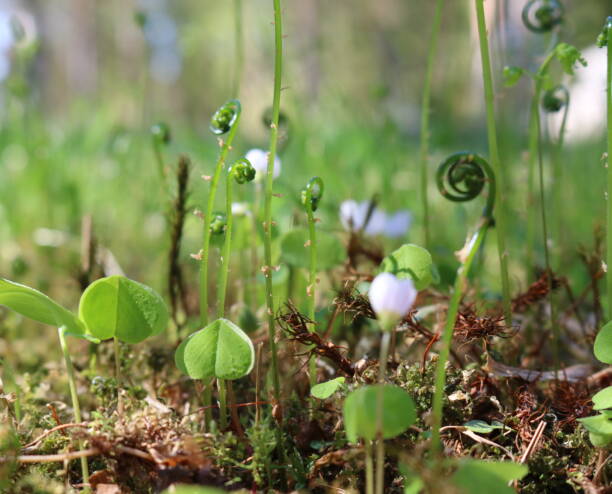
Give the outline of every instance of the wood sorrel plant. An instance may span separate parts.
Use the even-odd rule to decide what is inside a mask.
[[[307,290],[308,306],[308,316],[313,323],[309,329],[312,333],[316,331],[315,318],[316,291],[317,279],[317,242],[315,221],[314,214],[318,207],[319,203],[322,198],[324,189],[324,183],[320,177],[313,177],[307,184],[301,195],[302,203],[306,210],[308,219],[309,233],[308,247],[310,252],[310,261],[309,278]],[[311,355],[309,359],[310,382],[312,387],[317,383],[316,369],[316,359]]]
[[[472,235],[460,253],[461,264],[457,272],[454,288],[449,304],[448,311],[441,342],[442,343],[436,369],[434,394],[432,408],[432,452],[436,454],[440,452],[441,447],[440,436],[440,429],[442,422],[443,397],[446,379],[445,366],[449,356],[452,337],[461,299],[463,295],[469,272],[475,256],[478,251],[493,220],[493,210],[495,205],[496,189],[495,175],[492,169],[484,159],[477,155],[465,152],[461,152],[449,156],[440,166],[437,173],[438,187],[442,195],[451,201],[458,202],[470,201],[480,195],[484,188],[485,184],[489,183],[489,193],[486,204],[476,230]]]
[[[352,436],[358,435],[366,440],[366,493],[373,493],[373,472],[371,452],[371,441],[376,439],[376,461],[375,490],[376,494],[384,494],[384,440],[404,432],[416,419],[414,403],[409,395],[399,387],[385,385],[387,364],[388,362],[391,330],[408,312],[416,300],[417,292],[411,279],[399,279],[391,273],[384,272],[376,276],[371,285],[368,294],[371,305],[376,314],[383,332],[380,350],[378,385],[362,387],[348,396],[345,405],[345,427],[350,441]],[[353,427],[364,430],[352,431]],[[393,416],[387,415],[387,409]],[[355,410],[356,406],[363,409]],[[398,409],[403,412],[398,414]]]
[[[213,214],[214,203],[220,177],[225,164],[226,157],[230,149],[239,122],[241,110],[241,106],[239,101],[234,99],[227,102],[217,110],[211,119],[210,128],[211,132],[216,135],[222,135],[228,133],[226,140],[219,139],[219,143],[221,150],[215,168],[214,174],[211,181],[204,220],[203,245],[201,254],[200,273],[200,322],[202,326],[206,326],[208,322],[208,267],[210,244],[211,231],[210,231]]]
[[[81,423],[82,419],[75,379],[74,371],[65,336],[70,335],[97,343],[104,339],[112,338],[131,343],[136,343],[165,329],[168,321],[168,312],[162,298],[149,287],[120,276],[114,276],[96,281],[84,292],[79,303],[79,316],[66,309],[42,293],[32,288],[4,279],[0,279],[0,304],[26,317],[45,324],[57,327],[60,344],[66,367],[72,404],[76,423]],[[86,457],[81,457],[81,466],[84,484],[90,482]]]
[[[435,10],[432,22],[432,28],[429,47],[422,97],[420,139],[420,181],[424,234],[425,247],[429,247],[431,241],[430,237],[429,218],[429,204],[427,192],[428,186],[428,163],[430,128],[430,111],[431,82],[434,65],[435,67],[438,40],[441,22],[442,11],[444,0],[436,0]]]
[[[506,230],[507,226],[506,215],[507,188],[504,183],[504,174],[500,174],[501,166],[497,138],[494,103],[493,83],[489,50],[486,21],[484,11],[484,0],[475,0],[481,56],[487,119],[487,128],[489,147],[489,151],[493,172],[500,179],[496,182],[496,193],[498,202],[496,224],[498,249],[505,321],[507,325],[511,324],[512,320],[509,278],[508,271],[508,253],[506,249]]]

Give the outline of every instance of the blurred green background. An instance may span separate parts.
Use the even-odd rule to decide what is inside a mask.
[[[171,126],[173,139],[165,159],[175,164],[180,153],[188,153],[194,162],[189,209],[203,206],[207,191],[199,176],[212,174],[218,147],[208,128],[210,115],[233,94],[238,45],[245,49],[239,96],[243,105],[243,117],[232,155],[235,159],[252,147],[267,147],[268,135],[261,116],[272,102],[273,56],[272,1],[260,0],[228,1],[190,0],[170,1],[90,0],[0,1],[0,100],[0,275],[54,290],[69,306],[76,298],[82,216],[91,214],[100,244],[111,250],[127,275],[159,287],[163,284],[168,237],[165,215],[168,198],[161,193],[149,132],[150,125],[162,120]],[[304,221],[298,202],[299,192],[310,176],[321,175],[326,184],[319,228],[339,232],[338,206],[344,199],[366,200],[377,194],[385,210],[409,209],[415,217],[407,238],[379,241],[388,249],[405,241],[422,243],[418,173],[420,104],[434,3],[426,0],[288,0],[283,2],[285,45],[282,110],[290,121],[289,139],[281,151],[283,170],[274,188],[284,197],[274,201],[275,217],[283,230]],[[547,170],[548,198],[553,185],[562,189],[562,209],[549,207],[557,246],[562,240],[568,261],[556,268],[580,286],[588,282],[587,272],[574,255],[578,245],[592,246],[594,229],[604,223],[604,85],[601,57],[593,46],[609,8],[609,0],[564,1],[567,17],[557,36],[585,51],[591,64],[568,83],[583,91],[574,123],[571,105],[567,144],[562,156],[562,183]],[[433,80],[430,182],[434,244],[431,249],[442,272],[452,273],[457,264],[452,253],[461,247],[485,200],[462,206],[442,199],[435,188],[435,167],[449,153],[466,148],[487,155],[482,88],[473,1],[447,1]],[[532,34],[520,24],[521,0],[487,0],[503,162],[511,187],[510,267],[515,292],[526,285],[525,245],[527,124],[531,87],[527,80],[508,90],[501,83],[501,70],[506,63],[535,69],[557,37]],[[191,216],[187,221],[182,261],[191,267],[188,278],[195,284],[197,265],[188,255],[199,250],[201,223]],[[484,284],[495,292],[498,287],[494,234],[487,240]],[[242,39],[236,35],[236,5],[242,5]],[[15,32],[14,17],[24,32]],[[244,198],[256,195],[250,188]]]

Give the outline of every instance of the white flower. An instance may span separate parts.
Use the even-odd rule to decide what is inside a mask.
[[[410,212],[406,210],[401,210],[387,217],[384,233],[387,237],[396,238],[405,236],[411,226],[412,220],[412,216]]]
[[[262,182],[266,177],[268,161],[268,152],[261,149],[252,149],[246,153],[245,157],[252,165],[256,171],[255,182]],[[275,155],[273,175],[273,178],[277,178],[280,174],[281,170],[281,161],[279,157]]]
[[[231,206],[231,211],[233,215],[238,216],[245,216],[250,214],[249,207],[248,203],[244,202],[233,202]]]
[[[370,206],[370,201],[365,201],[358,203],[353,200],[348,200],[341,203],[340,210],[340,217],[343,227],[348,230],[362,230],[364,226]],[[364,231],[367,235],[377,235],[384,232],[387,219],[385,213],[378,208],[374,207]]]
[[[389,329],[398,321],[405,316],[412,307],[416,299],[417,291],[411,279],[399,279],[390,273],[381,273],[375,277],[368,292],[369,301],[380,322],[383,329]]]

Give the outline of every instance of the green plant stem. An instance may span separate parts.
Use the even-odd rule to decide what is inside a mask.
[[[121,391],[121,375],[120,350],[119,341],[115,336],[113,339],[114,356],[115,364],[115,377],[117,389],[117,408],[118,414],[121,420],[123,417],[123,403]]]
[[[163,192],[167,192],[168,185],[167,182],[167,176],[164,163],[164,158],[162,149],[162,145],[156,140],[158,139],[153,138],[153,148],[155,159],[157,165],[159,177],[162,184]]]
[[[440,428],[442,424],[443,401],[446,379],[446,363],[449,357],[452,338],[461,300],[472,262],[484,239],[491,220],[487,217],[483,217],[479,228],[472,238],[471,246],[463,264],[458,269],[453,292],[449,305],[447,317],[441,342],[441,347],[436,368],[435,387],[432,409],[432,434],[431,449],[434,454],[438,455],[441,451]]]
[[[209,379],[208,382],[202,382],[202,404],[204,408],[204,418],[205,426],[206,430],[210,431],[211,425],[213,420],[211,407],[212,403],[212,387],[213,383],[212,379]]]
[[[555,226],[556,252],[555,264],[556,269],[561,268],[564,258],[565,249],[564,248],[565,242],[562,241],[562,234],[565,215],[564,200],[565,199],[564,188],[565,183],[562,162],[562,157],[561,152],[563,148],[569,107],[570,101],[569,96],[563,109],[563,115],[558,137],[557,142],[553,144],[552,161],[553,159],[553,169],[555,184],[553,190],[553,205],[557,218]]]
[[[225,304],[230,266],[231,248],[233,221],[232,206],[233,178],[230,173],[226,178],[226,223],[224,243],[222,253],[222,263],[218,287],[218,296],[217,317],[220,318],[224,317],[225,311]]]
[[[207,208],[204,219],[203,245],[201,255],[202,257],[200,267],[200,323],[203,328],[208,324],[208,268],[210,241],[211,234],[210,227],[213,212],[216,193],[223,168],[224,168],[226,157],[229,151],[240,120],[240,113],[238,113],[236,120],[230,129],[226,140],[222,141],[220,154],[216,164],[214,174],[211,182],[207,204]]]
[[[234,19],[235,25],[234,29],[235,39],[234,38],[235,46],[235,67],[233,87],[233,93],[234,97],[239,97],[240,88],[244,63],[244,56],[242,18],[242,0],[234,0]]]
[[[436,0],[436,4],[432,24],[432,28],[429,47],[422,97],[420,139],[420,181],[425,248],[429,248],[431,242],[429,220],[429,204],[427,191],[428,187],[428,162],[430,131],[430,116],[431,108],[430,104],[431,94],[431,83],[433,71],[436,61],[437,48],[444,0]]]
[[[378,382],[379,388],[377,394],[376,420],[377,426],[376,455],[376,494],[384,494],[384,489],[385,448],[383,434],[383,418],[384,400],[383,385],[386,379],[386,374],[389,351],[391,333],[390,329],[383,328],[383,333],[380,350]]]
[[[268,325],[268,332],[274,399],[280,407],[280,380],[278,370],[274,312],[272,274],[272,226],[271,205],[273,186],[273,174],[278,136],[278,127],[280,108],[280,100],[282,69],[282,24],[280,0],[273,0],[274,14],[275,46],[273,103],[271,128],[265,188],[264,211],[264,249],[265,263],[264,270],[266,290],[266,301]]]
[[[58,330],[58,334],[67,372],[69,387],[75,420],[76,423],[81,423],[82,419],[75,378],[73,364],[69,352],[65,336],[66,328],[61,326]],[[86,457],[81,457],[81,466],[83,481],[84,484],[89,484],[89,471]],[[79,441],[79,449],[82,450],[83,446],[82,441]]]
[[[374,494],[374,469],[372,453],[372,442],[369,440],[365,440],[364,443],[365,460],[366,468],[365,478],[366,484],[366,494]]]
[[[227,395],[226,382],[222,379],[217,379],[217,387],[219,403],[219,408],[220,412],[219,416],[220,422],[220,426],[221,430],[225,430],[227,427],[227,399],[226,401]]]
[[[232,199],[233,183],[234,179],[231,172],[226,176],[226,221],[225,236],[222,254],[222,265],[218,287],[218,298],[217,317],[222,318],[225,314],[225,304],[229,274],[233,220],[232,207]],[[220,414],[220,421],[221,429],[225,429],[227,425],[227,397],[225,381],[221,379],[217,379],[217,387],[219,396]]]
[[[528,172],[527,195],[527,236],[526,243],[527,250],[526,254],[527,274],[528,283],[533,281],[535,262],[535,243],[536,221],[535,207],[536,203],[535,194],[535,183],[534,178],[537,159],[537,154],[538,144],[535,113],[539,111],[537,102],[534,98],[531,105],[529,123],[529,140],[528,145],[529,153]]]
[[[490,156],[493,170],[497,178],[496,183],[496,192],[498,203],[496,209],[496,228],[501,280],[505,323],[509,326],[512,322],[511,301],[508,268],[508,254],[506,244],[506,205],[507,201],[506,197],[507,191],[504,178],[507,173],[502,173],[497,138],[494,103],[493,83],[485,17],[484,12],[484,0],[475,0],[478,23],[478,27],[485,97],[487,120],[487,128]]]
[[[607,273],[608,318],[612,317],[612,169],[611,171],[612,163],[612,26],[609,26],[607,33],[607,125],[607,251],[606,260],[608,268]]]
[[[317,277],[317,245],[315,221],[310,199],[309,199],[306,206],[308,219],[309,231],[310,266],[309,273],[309,284],[307,292],[308,300],[308,316],[310,320],[315,321],[315,313]],[[317,368],[315,356],[311,354],[309,358],[309,364],[310,382],[312,388],[317,382]],[[316,325],[313,323],[309,329],[311,333],[316,331]]]

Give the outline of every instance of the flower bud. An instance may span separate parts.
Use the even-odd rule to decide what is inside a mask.
[[[371,284],[368,294],[371,305],[379,320],[383,330],[389,330],[410,311],[415,301],[418,293],[411,279],[399,279],[392,274],[384,272],[376,276]]]

